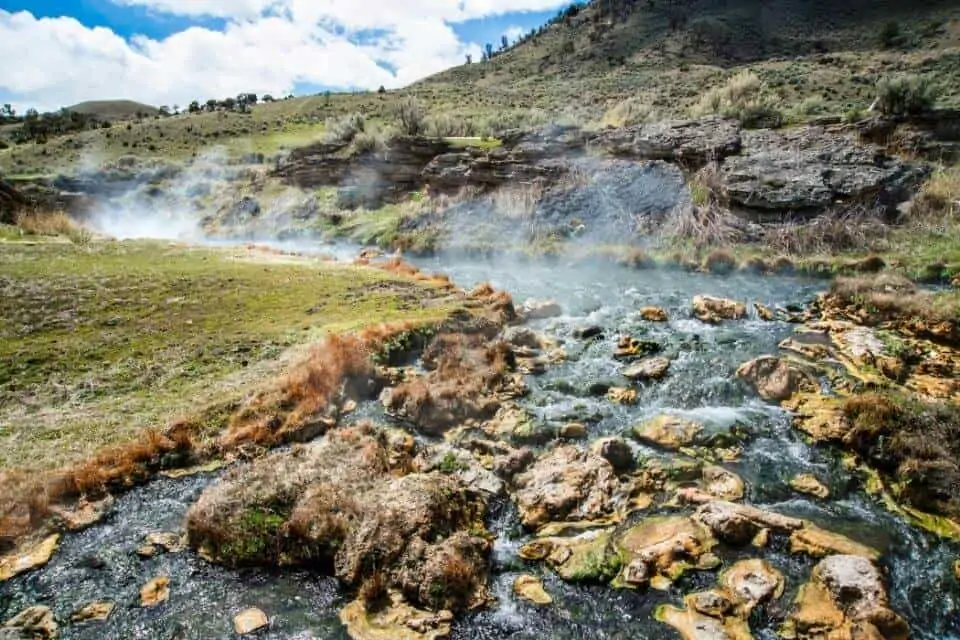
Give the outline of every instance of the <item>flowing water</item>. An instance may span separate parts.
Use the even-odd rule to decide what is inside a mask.
[[[836,452],[809,446],[790,425],[789,414],[762,401],[733,379],[736,366],[758,355],[775,352],[778,342],[792,333],[792,326],[753,318],[710,327],[688,317],[691,298],[701,293],[772,305],[803,304],[811,299],[823,283],[739,275],[720,277],[665,271],[633,271],[618,267],[490,261],[468,262],[437,258],[417,265],[446,273],[464,288],[486,280],[512,293],[517,300],[552,298],[563,304],[565,316],[535,323],[534,328],[563,343],[571,360],[529,380],[531,394],[523,402],[539,419],[556,423],[587,417],[591,437],[624,433],[639,420],[667,411],[684,414],[719,430],[738,425],[749,434],[742,457],[728,466],[748,483],[747,501],[786,514],[799,516],[882,550],[893,607],[909,621],[916,639],[960,638],[960,589],[952,570],[960,549],[922,532],[888,512],[842,469]],[[0,621],[35,603],[51,606],[61,624],[62,639],[136,638],[233,638],[231,617],[245,607],[258,606],[272,618],[267,638],[347,638],[337,614],[349,597],[334,580],[296,571],[229,570],[211,565],[189,551],[142,559],[135,553],[148,533],[180,529],[186,509],[218,475],[210,474],[178,480],[161,479],[120,497],[107,520],[84,532],[66,536],[53,560],[44,568],[0,585]],[[490,528],[498,534],[491,587],[499,602],[494,608],[462,617],[455,625],[454,638],[660,639],[676,637],[671,629],[652,620],[652,608],[664,602],[679,603],[682,595],[714,584],[715,572],[690,572],[668,593],[619,591],[604,587],[565,584],[540,565],[521,562],[515,552],[527,539],[512,505],[504,500],[491,508]],[[660,342],[674,360],[668,379],[642,388],[636,407],[622,407],[592,396],[587,389],[596,382],[624,383],[610,354],[620,332]],[[764,551],[728,549],[721,553],[726,562],[760,553],[787,576],[787,593],[767,614],[786,611],[798,586],[807,579],[813,563],[775,544]],[[520,572],[541,574],[554,604],[537,608],[515,598],[510,585]],[[106,624],[71,625],[69,614],[91,600],[114,600],[118,606]],[[822,503],[791,491],[787,481],[798,472],[811,472],[828,483],[832,496]],[[169,602],[153,609],[139,608],[139,588],[158,574],[172,578]],[[642,323],[636,312],[644,305],[658,305],[670,312],[670,323]],[[604,327],[606,338],[586,344],[573,338],[573,330],[588,323]],[[756,638],[776,638],[776,622],[761,617],[751,620]],[[658,452],[638,446],[638,455],[657,456]]]

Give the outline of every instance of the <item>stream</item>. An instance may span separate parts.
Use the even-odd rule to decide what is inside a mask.
[[[753,357],[776,352],[777,344],[792,333],[794,326],[755,318],[710,327],[690,317],[690,301],[696,294],[711,294],[769,306],[804,305],[824,286],[822,281],[736,275],[722,277],[660,270],[636,271],[611,265],[517,262],[500,259],[465,261],[440,257],[416,261],[421,269],[444,272],[465,289],[485,280],[511,293],[516,300],[553,298],[563,306],[564,316],[532,323],[531,327],[564,344],[570,360],[528,380],[531,393],[521,402],[541,420],[559,423],[586,417],[591,437],[626,434],[635,422],[669,411],[722,430],[737,425],[748,434],[740,460],[723,465],[740,475],[748,486],[745,502],[805,519],[881,550],[892,606],[910,623],[914,638],[925,640],[960,639],[960,585],[953,573],[953,561],[960,557],[960,545],[943,542],[884,509],[840,463],[838,452],[809,446],[791,426],[789,413],[765,402],[734,379],[735,368]],[[0,620],[6,620],[30,605],[44,604],[54,609],[62,639],[156,639],[233,638],[232,617],[243,608],[258,606],[270,616],[271,628],[257,637],[283,639],[347,639],[337,613],[351,598],[334,580],[299,571],[231,570],[209,564],[190,551],[141,558],[135,553],[149,533],[181,530],[185,511],[218,476],[217,472],[176,480],[162,478],[121,496],[106,519],[84,532],[66,535],[49,565],[0,585]],[[689,572],[667,592],[633,591],[563,583],[543,565],[519,560],[516,549],[529,540],[511,503],[505,501],[492,505],[489,528],[496,533],[491,584],[496,606],[458,618],[452,636],[457,639],[658,639],[678,637],[672,629],[652,619],[653,607],[666,602],[679,604],[683,594],[714,585],[715,572]],[[620,406],[586,391],[593,382],[625,384],[611,355],[620,332],[659,342],[674,361],[667,379],[640,387],[637,406]],[[814,561],[775,545],[765,550],[731,549],[720,552],[725,562],[760,554],[787,577],[786,592],[768,611],[788,611],[799,586],[807,580]],[[521,573],[539,574],[555,602],[539,608],[513,596],[512,582]],[[153,609],[139,608],[139,588],[158,574],[171,577],[170,601]],[[114,600],[118,605],[106,623],[70,624],[70,613],[95,600]],[[831,489],[831,498],[823,502],[792,491],[787,482],[799,472],[813,473]],[[666,308],[672,321],[660,324],[644,323],[636,312],[647,304]],[[750,622],[756,639],[776,639],[777,622],[758,617]],[[573,332],[586,324],[604,327],[605,337],[590,343],[574,339]],[[654,458],[664,454],[637,444],[637,454]],[[378,406],[365,407],[365,415],[383,415]]]

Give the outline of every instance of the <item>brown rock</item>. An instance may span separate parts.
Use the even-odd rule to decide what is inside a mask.
[[[832,555],[848,555],[865,557],[874,560],[879,558],[881,554],[877,550],[862,544],[858,543],[843,535],[827,531],[806,523],[804,527],[792,532],[790,539],[790,549],[792,553],[803,553],[820,558]]]
[[[822,499],[828,498],[830,494],[829,489],[819,481],[816,477],[811,474],[799,474],[790,480],[790,486],[796,491],[810,495]]]
[[[548,605],[552,603],[552,597],[546,592],[540,579],[532,575],[521,575],[514,581],[513,588],[515,594],[524,599],[538,605]]]
[[[640,357],[647,356],[661,352],[661,346],[655,342],[639,339],[628,335],[619,337],[617,346],[614,352],[614,358],[623,361],[630,361]]]
[[[154,607],[168,600],[170,593],[170,581],[168,577],[162,576],[153,579],[141,588],[140,593],[141,607]]]
[[[640,585],[649,580],[651,587],[658,588],[676,580],[687,570],[702,567],[701,562],[716,543],[709,530],[691,518],[679,516],[646,518],[623,533],[616,541],[625,569],[621,572],[620,580],[627,585]],[[658,577],[662,579],[654,581]]]
[[[627,442],[620,438],[616,437],[606,437],[593,442],[590,449],[592,453],[601,457],[608,461],[617,473],[621,473],[631,471],[635,466],[635,456],[633,451]]]
[[[701,505],[694,515],[695,519],[709,527],[720,538],[735,544],[747,544],[763,529],[784,533],[800,529],[805,526],[802,520],[763,510],[751,506],[716,500]]]
[[[53,613],[49,607],[38,605],[24,610],[5,623],[4,627],[20,631],[23,636],[31,638],[51,639],[56,637],[58,632],[58,626],[55,620]]]
[[[696,438],[703,430],[702,425],[673,416],[663,415],[637,425],[633,429],[634,436],[641,441],[668,449],[675,450],[693,443]]]
[[[636,390],[632,389],[616,387],[611,387],[606,394],[607,399],[618,404],[630,406],[635,405],[638,399],[638,395]]]
[[[75,623],[92,622],[102,622],[108,619],[115,607],[115,603],[108,601],[89,603],[71,615],[71,621]]]
[[[780,402],[787,400],[800,390],[807,390],[815,388],[815,380],[797,367],[782,359],[771,356],[762,356],[743,365],[736,372],[737,377],[752,385],[764,400]]]
[[[20,574],[46,565],[58,547],[60,538],[59,534],[53,534],[34,547],[30,548],[24,552],[0,558],[0,583]]]
[[[570,440],[579,440],[586,439],[588,435],[587,428],[583,423],[571,422],[562,426],[559,432],[559,436],[563,439]]]
[[[647,358],[621,370],[621,375],[633,381],[642,382],[662,379],[668,372],[671,364],[669,359],[660,357]]]
[[[731,300],[712,296],[699,295],[694,298],[692,303],[694,316],[703,322],[710,324],[717,324],[725,320],[737,320],[745,318],[747,313],[745,304]]]
[[[692,594],[685,598],[685,608],[679,608],[669,605],[662,605],[656,608],[654,615],[655,619],[674,628],[684,640],[754,640],[746,621],[734,616],[719,618],[701,613],[695,608],[700,594]]]
[[[756,311],[759,318],[764,321],[770,322],[775,320],[775,315],[773,311],[768,307],[760,303],[756,302],[754,304],[754,308]]]
[[[453,615],[449,610],[433,613],[417,609],[406,603],[398,593],[390,593],[390,605],[370,612],[361,600],[355,600],[341,610],[340,619],[345,626],[350,637],[354,640],[441,640],[450,636]]]
[[[645,307],[640,310],[640,315],[642,319],[651,322],[667,322],[669,319],[667,312],[663,309],[659,307],[649,306],[650,307]]]
[[[268,626],[269,620],[266,614],[261,610],[257,608],[249,608],[242,611],[235,616],[233,621],[235,632],[239,635],[244,635],[254,633]]]
[[[70,531],[80,531],[87,528],[102,519],[110,510],[113,506],[115,501],[112,496],[108,496],[98,501],[91,501],[85,498],[81,498],[74,509],[52,508],[51,511],[63,524]]]

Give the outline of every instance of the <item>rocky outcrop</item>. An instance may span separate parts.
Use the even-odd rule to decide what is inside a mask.
[[[872,638],[890,640],[906,640],[910,635],[908,626],[901,617],[890,609],[887,593],[879,570],[866,558],[850,555],[835,555],[822,560],[814,569],[810,581],[801,587],[794,608],[782,630],[783,637],[792,640],[834,637]]]
[[[906,200],[929,173],[929,168],[924,164],[905,161],[885,154],[880,148],[860,143],[852,136],[819,127],[802,127],[797,129],[745,131],[743,135],[743,149],[740,155],[727,158],[720,167],[721,190],[733,206],[748,210],[780,213],[784,211],[819,212],[838,205],[874,207],[878,205],[893,213],[897,204]]]
[[[711,116],[702,119],[670,121],[602,131],[590,138],[590,145],[613,155],[649,160],[668,160],[690,166],[699,166],[737,154],[741,147],[741,129],[739,121],[734,119]]]

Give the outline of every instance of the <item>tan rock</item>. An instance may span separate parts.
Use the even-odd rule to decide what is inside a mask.
[[[682,419],[676,416],[662,415],[635,426],[633,430],[634,436],[641,441],[668,449],[675,450],[693,443],[696,438],[703,430],[703,425]]]
[[[960,559],[959,559],[954,562],[954,572],[955,576],[959,581],[960,579]]]
[[[810,495],[822,499],[828,498],[830,494],[829,489],[819,481],[816,477],[811,474],[799,474],[790,480],[790,486],[796,491]]]
[[[779,402],[787,400],[799,391],[815,389],[816,383],[814,378],[786,360],[771,356],[763,356],[746,363],[737,369],[736,376],[751,385],[764,400]]]
[[[768,307],[758,302],[754,302],[754,308],[756,311],[758,316],[761,320],[769,322],[775,320],[775,315],[773,311]]]
[[[81,498],[73,509],[52,508],[51,512],[58,518],[69,531],[80,531],[87,528],[102,519],[114,505],[115,501],[112,496],[108,496],[98,501],[91,501],[85,498]]]
[[[653,581],[655,577],[665,578],[667,584],[676,580],[687,570],[697,568],[707,568],[699,563],[717,543],[708,529],[689,517],[672,516],[646,518],[620,535],[615,541],[624,565],[617,581],[628,586],[636,586],[648,583],[654,588],[658,588]],[[664,585],[663,580],[658,580],[657,584]]]
[[[722,500],[735,501],[743,499],[745,488],[743,481],[737,474],[718,466],[705,466],[702,472],[703,491]]]
[[[758,548],[764,548],[768,546],[769,542],[770,534],[770,530],[763,528],[765,529],[760,529],[751,541],[751,546]]]
[[[553,318],[563,314],[562,308],[555,300],[528,300],[523,305],[521,309],[522,316],[528,320],[535,320]]]
[[[115,607],[115,603],[107,601],[89,603],[71,615],[71,621],[75,623],[92,622],[102,622],[108,619]]]
[[[700,295],[694,298],[692,303],[694,316],[703,322],[710,324],[717,324],[725,320],[736,320],[745,318],[747,313],[745,304],[731,300],[717,297]]]
[[[261,610],[257,608],[249,608],[242,611],[235,616],[233,621],[235,632],[239,635],[244,635],[253,633],[269,626],[269,620],[266,614]]]
[[[669,359],[660,357],[646,358],[621,370],[621,375],[633,381],[640,382],[663,379],[668,372],[671,364]]]
[[[660,345],[651,341],[639,339],[628,335],[624,335],[619,338],[618,343],[613,355],[616,360],[633,360],[633,359],[658,353],[661,349]]]
[[[669,318],[667,313],[663,308],[652,306],[644,307],[640,310],[641,319],[651,322],[667,322]]]
[[[60,538],[59,534],[53,534],[37,545],[21,553],[0,558],[0,582],[6,581],[20,574],[46,565],[58,547]]]
[[[745,618],[759,604],[770,600],[779,598],[783,593],[785,582],[782,573],[764,560],[758,559],[741,560],[722,572],[719,579],[719,585],[729,593],[737,605],[738,612]]]
[[[632,389],[616,387],[612,387],[606,394],[607,399],[611,401],[622,405],[631,406],[636,404],[638,399],[638,395],[636,390]]]
[[[790,547],[791,553],[803,553],[820,558],[832,555],[847,555],[858,556],[874,560],[879,559],[881,554],[875,549],[856,542],[841,534],[826,531],[806,522],[804,527],[792,532],[790,539]]]
[[[587,428],[583,423],[572,422],[566,424],[560,428],[559,435],[562,439],[571,440],[579,440],[586,439],[588,435]]]
[[[170,581],[168,577],[162,576],[153,579],[141,588],[140,593],[141,607],[154,607],[164,602],[169,598],[170,592]]]
[[[717,500],[713,500],[700,505],[693,517],[708,527],[721,539],[736,544],[745,544],[754,539],[762,529],[784,533],[800,529],[804,526],[804,521],[768,511],[762,510],[752,506]]]
[[[671,605],[662,605],[656,608],[654,614],[655,619],[674,628],[684,640],[753,640],[749,626],[743,619],[733,616],[719,618],[704,614],[697,610],[696,605],[701,594],[691,594],[684,599],[685,605],[682,609]]]
[[[56,638],[58,631],[58,626],[51,610],[48,606],[37,605],[24,610],[5,623],[4,628],[19,630],[25,637],[47,639]]]
[[[540,579],[532,575],[521,575],[514,581],[513,588],[516,595],[535,604],[542,605],[548,605],[552,603],[552,597],[546,592]]]
[[[434,613],[416,609],[405,602],[399,594],[391,593],[391,605],[375,611],[368,611],[361,600],[356,600],[347,605],[340,613],[340,620],[346,626],[348,635],[354,640],[441,640],[450,636],[453,614],[449,611],[442,611]]]

